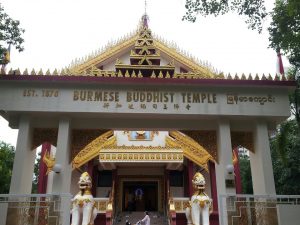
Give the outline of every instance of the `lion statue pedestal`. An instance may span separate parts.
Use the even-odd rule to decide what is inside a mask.
[[[91,193],[92,182],[90,177],[88,173],[84,172],[80,177],[79,182],[78,181],[80,191],[72,200],[72,208],[71,212],[72,216],[72,220],[71,225],[93,225],[95,219],[97,215],[97,210],[95,207],[95,203],[93,197]]]
[[[192,197],[191,196],[190,206],[186,208],[186,212],[187,224],[190,225],[209,225],[209,218],[211,206],[212,201],[210,197],[204,192],[205,188],[205,180],[202,174],[198,172],[194,175],[192,182],[196,191]]]

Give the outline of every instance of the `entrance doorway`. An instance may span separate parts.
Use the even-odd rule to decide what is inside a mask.
[[[140,182],[138,181],[125,181],[123,184],[123,205],[122,207],[123,211],[157,211],[158,209],[158,182],[152,181],[144,181]]]

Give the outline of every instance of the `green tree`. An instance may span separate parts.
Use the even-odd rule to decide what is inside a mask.
[[[239,159],[240,172],[241,176],[242,184],[242,193],[245,194],[253,194],[252,179],[250,162],[249,158],[246,154],[245,156],[240,156]]]
[[[276,136],[271,139],[271,151],[273,166],[274,175],[276,190],[277,194],[300,194],[300,182],[299,184],[300,177],[300,140],[300,130],[295,119],[287,121],[281,124],[281,125]]]
[[[40,151],[37,155],[35,162],[34,169],[33,179],[32,188],[32,193],[38,193],[38,186],[39,172],[39,168],[41,160],[41,153]]]
[[[0,193],[9,193],[11,177],[12,173],[13,164],[15,152],[15,148],[12,146],[4,142],[0,142],[0,175],[1,173],[0,180]]]
[[[13,46],[20,52],[24,50],[23,44],[24,40],[22,37],[22,33],[23,34],[25,30],[20,27],[20,23],[18,20],[14,20],[7,15],[4,11],[4,8],[3,8],[0,3],[0,64],[7,64],[9,61],[9,57],[7,54],[8,48],[11,44]]]
[[[265,0],[243,0],[245,1],[239,0],[186,0],[185,9],[186,7],[186,13],[183,17],[183,20],[187,20],[192,22],[196,22],[197,15],[205,16],[212,15],[216,16],[223,15],[229,12],[234,12],[240,15],[245,17],[245,21],[251,29],[257,29],[260,33],[262,30],[262,23],[265,18],[267,14],[265,6]]]
[[[270,27],[268,28],[270,35],[269,42],[270,40],[270,46],[274,49],[278,49],[283,50],[284,54],[288,57],[290,63],[294,66],[299,69],[300,67],[300,0],[276,0],[274,9],[271,13],[272,21]]]

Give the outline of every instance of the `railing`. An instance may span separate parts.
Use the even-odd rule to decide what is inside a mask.
[[[38,194],[24,195],[4,194],[0,194],[0,225],[66,225],[70,223],[70,216],[71,194]]]
[[[185,197],[175,197],[174,199],[173,197],[174,209],[176,212],[177,213],[185,213],[186,208],[189,206],[189,198]]]
[[[94,198],[95,204],[95,206],[98,211],[98,213],[106,213],[107,210],[109,206],[110,200],[109,198]]]
[[[277,225],[298,224],[300,220],[300,195],[219,195],[220,218],[220,225]]]

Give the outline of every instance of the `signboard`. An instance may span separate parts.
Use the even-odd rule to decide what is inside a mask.
[[[261,89],[258,91],[252,91],[240,89],[229,90],[225,88],[221,89],[208,89],[208,88],[186,91],[181,90],[143,89],[120,89],[90,88],[86,89],[76,88],[19,88],[0,87],[0,99],[1,101],[0,110],[9,111],[36,111],[59,112],[92,112],[115,113],[148,113],[171,114],[188,114],[211,115],[269,115],[287,116],[289,113],[289,104],[287,92],[278,90],[265,92]]]

